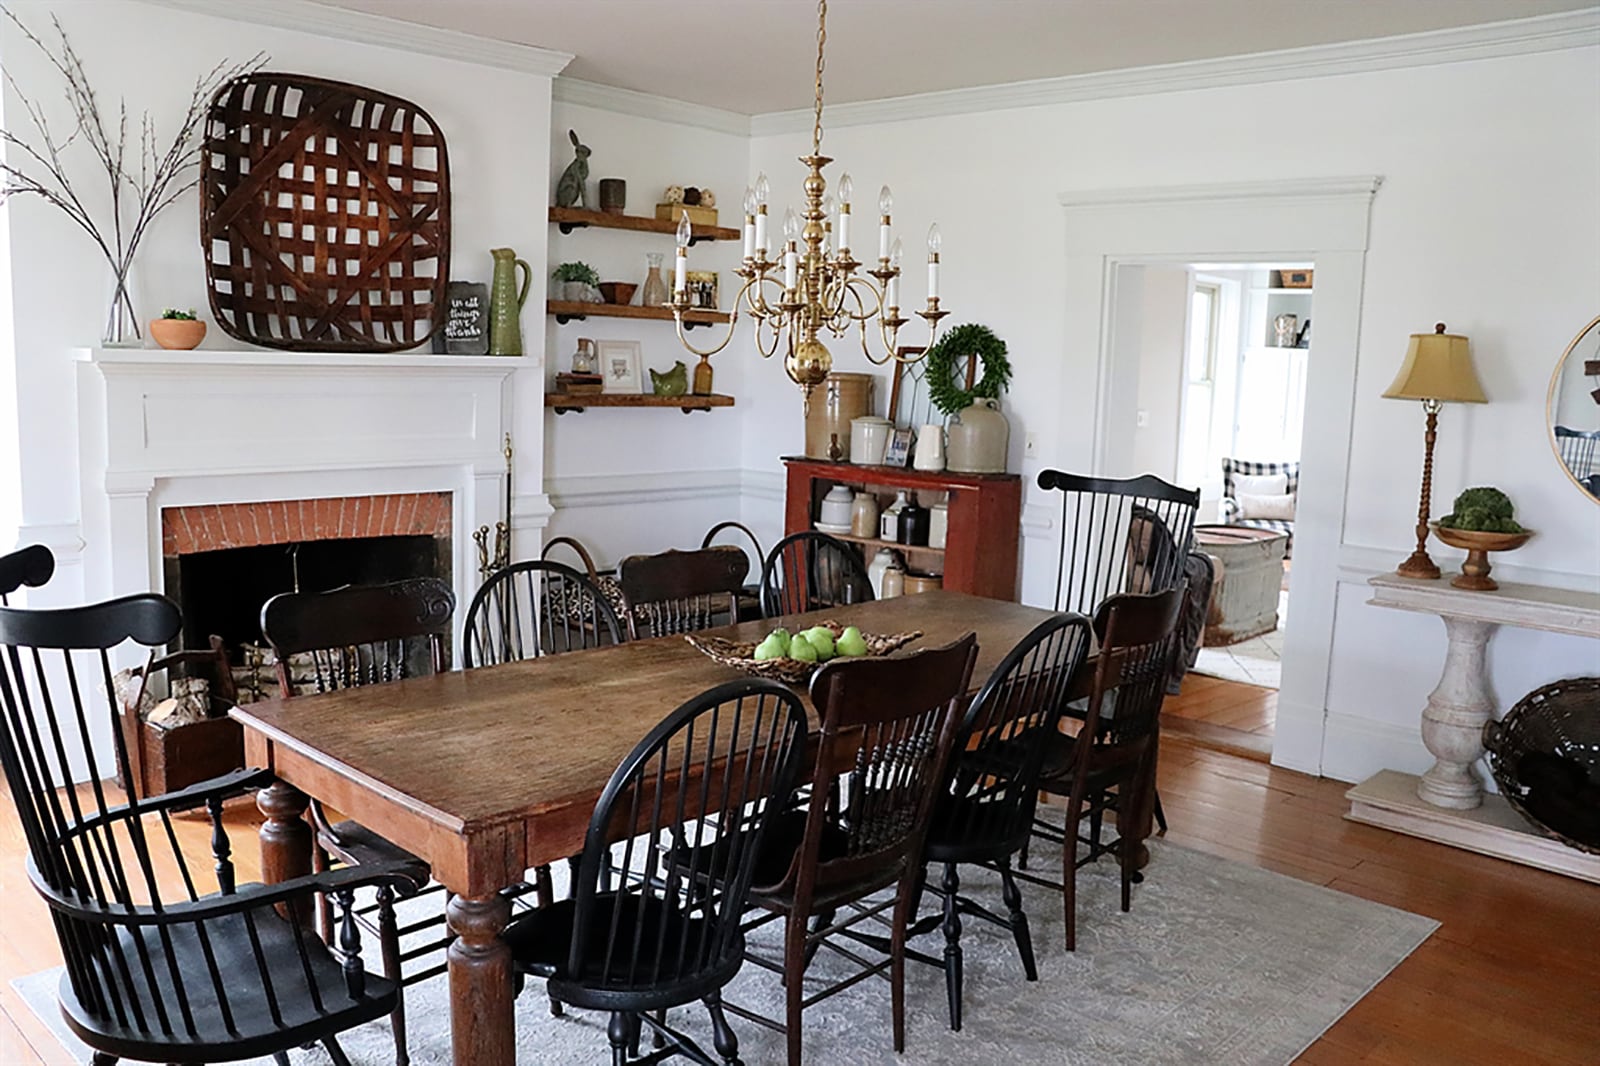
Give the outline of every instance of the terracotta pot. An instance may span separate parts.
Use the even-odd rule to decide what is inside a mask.
[[[200,344],[206,334],[207,326],[205,322],[200,320],[168,319],[156,319],[149,323],[149,333],[163,349],[174,350],[192,350]]]
[[[638,287],[636,283],[620,282],[602,282],[598,287],[607,304],[625,305],[630,303]]]

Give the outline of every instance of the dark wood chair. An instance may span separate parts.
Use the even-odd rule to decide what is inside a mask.
[[[308,663],[315,692],[325,692],[442,672],[447,666],[446,645],[455,606],[455,595],[447,583],[437,578],[419,578],[372,586],[348,586],[330,591],[281,593],[268,600],[261,611],[261,633],[274,652],[282,697],[296,696],[292,656]],[[352,866],[379,864],[405,869],[412,879],[403,894],[420,895],[432,876],[427,862],[351,819],[332,823],[315,797],[307,809],[315,830],[313,872],[327,870],[330,857]],[[380,906],[361,911],[362,918],[376,910],[376,929],[385,946],[385,974],[409,985],[445,971],[444,961],[406,975],[404,965],[448,946],[447,936],[400,952],[392,935],[396,921],[393,908],[380,899]],[[392,1021],[404,1065],[405,1022],[402,1002],[397,1001]],[[325,906],[321,913],[324,937],[331,935],[330,913]],[[436,884],[426,891],[443,891]]]
[[[45,545],[31,545],[0,556],[0,606],[8,605],[7,597],[21,587],[41,587],[53,576],[55,565],[53,553]]]
[[[787,536],[777,544],[765,560],[761,580],[761,605],[764,618],[772,618],[843,605],[870,601],[875,599],[870,579],[856,549],[848,543],[824,533],[805,531]]]
[[[1153,779],[1157,731],[1183,598],[1181,588],[1158,593],[1115,595],[1103,604],[1094,619],[1094,632],[1099,641],[1085,716],[1076,736],[1054,733],[1045,747],[1039,788],[1067,798],[1064,831],[1043,819],[1034,819],[1033,835],[1062,845],[1063,879],[1060,885],[1020,870],[1016,877],[1063,890],[1066,950],[1075,950],[1076,870],[1107,854],[1117,855],[1121,867],[1121,910],[1129,911],[1137,856],[1138,827],[1148,815],[1142,808],[1147,796],[1154,800]],[[1103,843],[1102,828],[1107,813],[1115,817],[1118,838]],[[1080,824],[1086,817],[1091,825],[1084,836]],[[1079,844],[1087,846],[1080,858]]]
[[[620,643],[622,639],[621,623],[601,589],[576,570],[556,562],[526,561],[501,568],[480,586],[467,609],[463,634],[462,661],[465,669]]]
[[[94,1053],[94,1066],[108,1066],[122,1057],[147,1062],[217,1062],[268,1055],[286,1066],[288,1049],[320,1040],[336,1064],[347,1064],[336,1034],[394,1012],[402,994],[396,980],[366,971],[353,913],[356,888],[373,888],[384,898],[410,883],[404,871],[380,865],[305,876],[273,885],[236,885],[222,801],[272,783],[266,770],[242,770],[164,795],[118,799],[98,775],[114,768],[128,778],[131,764],[111,699],[112,652],[130,642],[152,649],[178,638],[182,622],[176,605],[160,595],[145,594],[74,609],[43,611],[0,608],[0,763],[30,854],[29,876],[50,910],[66,968],[58,992],[65,1023]],[[202,890],[206,871],[190,868],[177,842],[172,815],[197,808],[210,814],[216,891]],[[339,910],[337,943],[326,945],[299,923],[319,899],[329,899]],[[59,767],[77,737],[85,744],[91,780],[76,788]]]
[[[759,578],[765,555],[759,540],[751,529],[738,521],[722,521],[713,526],[702,539],[701,549],[719,546],[719,541],[725,538],[734,542],[723,546],[736,547],[745,550],[750,572]],[[753,620],[762,617],[760,602],[760,585],[746,584],[739,598],[739,621]],[[748,542],[749,550],[745,549],[741,541]]]
[[[1184,587],[1200,497],[1199,489],[1183,489],[1151,474],[1127,479],[1099,478],[1045,469],[1036,481],[1043,490],[1061,492],[1061,554],[1058,558],[1055,609],[1093,617],[1109,596],[1125,593],[1153,593]],[[1166,831],[1166,821],[1157,796],[1153,812],[1161,830]]]
[[[977,647],[974,634],[943,647],[890,658],[834,660],[817,672],[811,684],[812,699],[822,720],[815,765],[804,805],[777,822],[759,860],[751,894],[752,906],[767,911],[746,924],[747,931],[781,918],[785,921],[784,957],[780,964],[750,952],[749,960],[784,977],[786,1012],[783,1024],[730,1002],[728,1011],[787,1034],[788,1066],[802,1064],[802,1010],[871,976],[887,974],[891,985],[893,1042],[896,1051],[904,1051],[904,977],[905,943],[921,880],[924,836],[935,804],[946,783],[946,769],[960,722],[959,705],[966,692]],[[862,965],[861,971],[807,996],[803,976],[812,957],[824,945]],[[891,910],[889,951],[883,960],[869,961],[830,940],[835,937],[879,947],[881,940],[854,928]],[[894,885],[897,889],[885,900],[862,904],[866,898]]]
[[[624,558],[618,569],[630,639],[696,632],[737,618],[738,598],[750,568],[744,553],[715,547],[691,551],[671,550],[653,555],[637,555]]]
[[[657,1036],[657,1048],[639,1062],[655,1063],[678,1053],[706,1066],[717,1065],[689,1036],[665,1025],[666,1009],[702,1000],[712,1016],[714,1048],[724,1064],[738,1063],[738,1043],[721,1007],[720,991],[744,963],[743,915],[751,878],[771,817],[790,795],[806,756],[806,715],[799,698],[787,687],[758,679],[726,683],[679,707],[645,737],[615,771],[594,808],[571,898],[521,915],[504,933],[517,974],[544,978],[552,1000],[610,1014],[608,1030],[614,1064],[630,1062],[646,1023]]]
[[[962,915],[976,917],[1007,929],[1013,935],[1027,981],[1039,979],[1029,929],[1011,866],[1012,857],[1024,848],[1032,831],[1043,759],[1049,739],[1057,735],[1060,718],[1092,642],[1089,620],[1077,614],[1057,616],[1040,624],[1006,655],[969,705],[958,736],[948,785],[936,806],[925,845],[926,864],[944,867],[940,886],[927,888],[942,899],[942,911],[922,919],[911,929],[912,937],[942,929],[946,944],[941,958],[908,950],[910,956],[944,969],[951,1030],[962,1029]],[[964,863],[986,866],[1000,873],[1004,916],[961,894],[958,866]]]

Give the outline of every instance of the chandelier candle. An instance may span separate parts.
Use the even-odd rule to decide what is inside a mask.
[[[803,210],[788,212],[778,261],[769,260],[767,225],[770,186],[764,172],[745,196],[744,260],[736,272],[742,282],[733,300],[726,336],[708,350],[697,349],[686,337],[684,315],[693,308],[684,284],[689,237],[680,231],[677,291],[671,304],[679,340],[686,349],[705,359],[730,344],[742,313],[755,319],[754,340],[761,357],[770,358],[783,348],[785,372],[802,390],[808,408],[812,391],[832,371],[833,357],[820,336],[824,331],[838,339],[858,331],[863,354],[874,365],[915,363],[936,340],[939,321],[948,314],[939,304],[940,235],[936,225],[929,232],[928,287],[926,308],[916,312],[928,325],[927,345],[902,356],[898,331],[908,321],[899,314],[900,249],[891,229],[892,195],[885,185],[879,196],[880,219],[877,266],[868,270],[850,254],[850,222],[853,181],[847,173],[840,178],[836,212],[822,171],[833,160],[821,153],[827,0],[819,0],[814,120],[811,152],[799,160],[806,168]],[[869,337],[873,330],[879,335],[876,346]]]
[[[677,254],[675,264],[674,294],[679,299],[686,299],[687,291],[687,261],[688,247],[692,237],[692,227],[687,211],[682,213],[677,232]]]

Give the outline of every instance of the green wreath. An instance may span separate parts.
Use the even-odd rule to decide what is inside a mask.
[[[970,406],[978,399],[997,399],[1011,380],[1011,367],[1007,357],[1007,345],[987,327],[979,324],[964,324],[950,330],[928,350],[925,356],[925,376],[930,400],[936,408],[947,415],[953,415]],[[955,359],[963,355],[969,355],[982,360],[983,374],[970,391],[958,386],[955,375]]]

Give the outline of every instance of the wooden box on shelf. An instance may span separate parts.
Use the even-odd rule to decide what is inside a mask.
[[[803,457],[784,457],[787,476],[785,535],[812,529],[823,496],[835,485],[890,493],[898,489],[948,492],[948,529],[945,549],[898,545],[872,538],[839,535],[839,539],[860,545],[867,558],[880,547],[891,547],[904,553],[911,568],[943,572],[943,588],[1012,602],[1017,594],[1021,496],[1021,478],[1014,474],[972,474],[856,464]]]
[[[708,208],[704,206],[667,203],[658,203],[655,208],[655,215],[658,220],[676,223],[686,212],[689,216],[691,225],[696,226],[716,227],[718,223],[718,213],[716,208]]]

